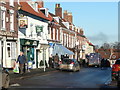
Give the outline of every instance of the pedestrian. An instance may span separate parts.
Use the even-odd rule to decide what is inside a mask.
[[[105,65],[105,61],[104,57],[101,61],[101,69],[104,69]]]
[[[19,63],[20,73],[21,74],[23,74],[23,71],[25,74],[25,69],[24,71],[25,66],[24,68],[26,62],[26,58],[24,54],[23,55],[23,51],[21,51],[19,56],[18,57],[17,62],[15,63]]]
[[[106,59],[106,67],[109,68],[110,67],[110,63],[108,59]]]
[[[49,58],[49,67],[52,68],[53,58],[51,53],[51,56]]]
[[[58,67],[59,59],[58,53],[56,53],[56,55],[54,57],[54,68],[57,68]]]

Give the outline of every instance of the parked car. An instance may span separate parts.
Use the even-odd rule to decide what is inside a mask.
[[[73,59],[71,59],[65,58],[65,60],[64,58],[59,66],[59,69],[62,70],[66,70],[75,71],[73,72],[78,71],[80,70],[79,62],[78,64],[77,60]]]
[[[118,59],[118,61],[117,59],[115,63],[112,67],[112,80],[118,80],[119,77],[117,76],[120,76],[120,75],[118,75],[120,71],[120,59]]]
[[[9,72],[7,69],[3,69],[2,72],[2,88],[3,90],[9,88],[10,81]]]

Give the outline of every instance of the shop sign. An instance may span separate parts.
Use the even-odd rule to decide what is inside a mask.
[[[0,35],[7,36],[17,36],[17,34],[15,33],[4,31],[0,31]]]
[[[21,45],[30,46],[37,46],[39,42],[40,41],[34,40],[24,39],[20,39],[20,41]]]
[[[36,26],[36,32],[38,33],[43,32],[43,26]]]
[[[23,17],[24,18],[19,18],[19,28],[27,28],[28,26],[28,19]]]
[[[33,45],[37,46],[37,41],[33,41]]]
[[[25,45],[30,45],[30,42],[28,41],[26,41]]]

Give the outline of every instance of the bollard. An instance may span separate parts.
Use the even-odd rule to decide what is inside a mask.
[[[120,89],[120,70],[118,73],[117,85],[117,87],[119,87]]]

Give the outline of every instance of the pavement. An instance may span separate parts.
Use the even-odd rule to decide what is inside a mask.
[[[39,68],[35,69],[31,69],[30,72],[27,72],[23,74],[19,74],[15,73],[11,70],[9,70],[10,78],[10,84],[16,83],[14,82],[18,79],[22,79],[31,77],[39,75],[42,75],[53,72],[56,72],[57,70],[53,68],[47,68],[46,67],[45,72],[43,68],[37,69]]]

